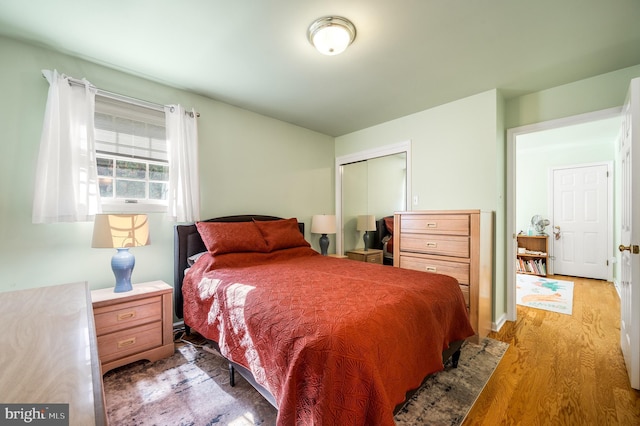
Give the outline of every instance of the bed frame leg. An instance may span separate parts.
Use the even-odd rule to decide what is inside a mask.
[[[458,363],[461,355],[461,351],[459,348],[452,356],[452,366],[453,368],[457,368],[458,367]]]
[[[230,386],[233,387],[235,386],[235,370],[232,364],[230,362],[229,364],[229,378]]]

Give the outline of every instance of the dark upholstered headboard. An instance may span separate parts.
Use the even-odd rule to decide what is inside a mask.
[[[183,308],[182,285],[184,277],[184,273],[188,266],[187,260],[190,256],[207,250],[194,223],[189,225],[179,225],[175,226],[174,247],[174,310],[178,318],[183,318]],[[279,220],[283,218],[273,216],[259,215],[237,215],[216,218],[205,220],[205,222],[247,222],[255,220],[262,221]],[[298,223],[300,230],[304,236],[304,223]]]
[[[372,247],[378,249],[383,249],[383,243],[382,241],[384,237],[390,234],[390,233],[385,224],[385,218],[381,218],[376,221],[376,237]],[[387,217],[393,217],[392,215]]]

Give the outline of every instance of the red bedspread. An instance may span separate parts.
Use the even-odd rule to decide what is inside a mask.
[[[218,342],[224,356],[250,369],[258,382],[271,392],[278,404],[278,425],[394,425],[393,408],[403,401],[407,391],[418,387],[425,376],[442,369],[442,352],[452,342],[472,335],[463,297],[456,280],[447,276],[321,256],[311,249],[304,247],[268,253],[240,253],[201,257],[186,275],[183,286],[185,323],[206,337]]]

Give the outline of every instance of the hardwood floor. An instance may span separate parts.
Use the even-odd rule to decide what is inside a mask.
[[[509,343],[510,347],[462,425],[640,425],[640,392],[630,387],[619,342],[620,330],[620,303],[613,284],[605,281],[556,276],[555,278],[574,282],[574,296],[573,315],[567,315],[517,306],[517,322],[507,322],[498,333],[491,333],[489,337]]]

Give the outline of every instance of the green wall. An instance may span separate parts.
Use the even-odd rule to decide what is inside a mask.
[[[640,65],[515,98],[504,99],[499,90],[491,90],[333,139],[327,136],[237,108],[185,91],[165,86],[48,50],[0,37],[0,89],[4,100],[0,108],[0,291],[75,281],[88,281],[93,289],[114,285],[109,264],[110,251],[90,248],[91,223],[31,225],[31,208],[34,172],[48,84],[40,75],[40,69],[55,69],[78,78],[85,77],[102,89],[162,104],[177,103],[196,108],[202,116],[199,122],[202,218],[239,213],[263,213],[296,218],[307,223],[307,238],[317,248],[317,236],[309,233],[311,215],[334,211],[334,157],[345,155],[408,140],[412,141],[412,196],[417,195],[420,201],[411,210],[440,209],[480,209],[496,211],[494,295],[494,320],[500,322],[506,311],[505,249],[510,241],[505,232],[506,198],[506,129],[622,105],[630,79],[640,76]],[[167,222],[162,215],[151,215],[152,246],[133,249],[137,259],[134,281],[161,279],[172,284],[173,223]]]
[[[504,130],[502,126],[502,116],[497,116],[503,107],[502,95],[496,90],[492,90],[336,138],[336,157],[409,140],[411,141],[412,189],[411,199],[418,195],[418,204],[411,205],[409,210],[454,210],[477,209],[495,212],[496,238],[504,239]],[[494,281],[498,283],[494,288],[494,313],[506,312],[506,290],[505,285],[504,244],[495,247],[495,268]]]
[[[101,89],[161,104],[179,103],[199,110],[199,142],[201,189],[201,218],[233,214],[266,214],[296,218],[307,224],[306,238],[319,250],[317,241],[319,236],[310,234],[311,215],[334,211],[334,139],[330,137],[181,90],[139,78],[82,60],[10,39],[0,37],[0,91],[3,101],[0,105],[0,259],[0,291],[19,289],[88,280],[91,288],[113,287],[114,279],[110,267],[111,250],[90,248],[93,223],[31,224],[31,213],[35,170],[48,85],[41,75],[41,69],[54,69],[77,78],[85,77]],[[151,214],[151,246],[131,249],[137,259],[132,281],[163,280],[173,285],[173,232],[175,224],[166,220],[163,214]]]
[[[507,249],[511,243],[511,234],[506,232],[506,172],[507,162],[506,129],[606,109],[622,105],[631,79],[640,76],[640,65],[624,69],[523,96],[506,99],[499,90],[492,90],[336,138],[336,155],[340,156],[408,140],[412,141],[412,196],[419,196],[419,204],[410,206],[412,210],[451,209],[478,209],[495,211],[494,286],[494,322],[500,326],[506,316],[507,279],[506,275]]]

